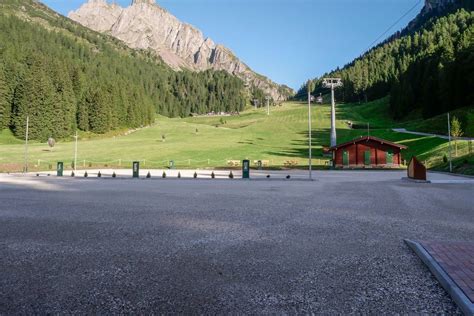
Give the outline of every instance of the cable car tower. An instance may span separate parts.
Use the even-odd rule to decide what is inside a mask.
[[[330,146],[333,147],[337,145],[336,124],[335,102],[334,89],[343,86],[342,79],[338,78],[325,78],[323,81],[323,87],[327,88],[331,88],[331,129]]]

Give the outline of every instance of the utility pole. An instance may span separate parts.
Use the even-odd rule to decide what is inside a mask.
[[[335,88],[343,86],[342,79],[338,78],[325,78],[323,81],[323,86],[327,88],[331,88],[331,138],[330,136],[331,147],[333,147],[337,145],[336,124],[335,102],[335,94],[334,92]]]
[[[78,171],[77,170],[77,150],[78,140],[78,136],[77,129],[74,137],[75,139],[75,145],[74,162],[74,172]]]
[[[28,173],[28,142],[29,124],[29,116],[27,116],[26,121],[26,125],[25,142],[25,146],[24,161],[25,159],[24,173]]]
[[[270,115],[270,104],[269,106],[270,97],[268,96],[265,97],[267,104],[267,115]]]
[[[452,162],[452,156],[451,139],[451,125],[450,118],[450,114],[448,111],[447,115],[448,123],[448,131],[449,149],[449,163],[450,173],[454,172],[453,171]]]
[[[309,149],[309,163],[309,179],[312,180],[312,124],[311,103],[311,93],[314,88],[314,85],[311,80],[308,80],[307,86],[308,98],[308,135],[309,141],[308,145]]]

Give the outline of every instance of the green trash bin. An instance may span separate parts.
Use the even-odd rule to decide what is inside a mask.
[[[250,161],[248,160],[243,160],[242,169],[242,178],[245,179],[250,179]]]
[[[58,162],[57,165],[57,175],[58,177],[62,177],[63,176],[64,168],[64,163],[62,162]]]
[[[136,162],[133,162],[133,178],[139,178],[140,164],[138,161],[134,161]]]

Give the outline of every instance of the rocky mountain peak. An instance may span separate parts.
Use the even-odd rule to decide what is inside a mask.
[[[156,2],[155,0],[154,0],[132,0],[132,1],[131,5],[148,4],[152,5],[157,3]]]
[[[176,70],[185,69],[196,71],[203,71],[208,69],[223,70],[242,79],[249,87],[253,86],[262,90],[277,101],[283,100],[293,93],[291,89],[279,85],[253,71],[241,61],[227,48],[221,45],[217,45],[212,39],[205,37],[200,30],[188,24],[181,22],[174,16],[156,4],[155,0],[132,0],[130,7],[124,8],[117,5],[107,4],[106,0],[90,0],[76,11],[69,13],[71,19],[93,30],[109,34],[123,41],[130,47],[136,49],[150,49],[157,53],[166,63]]]

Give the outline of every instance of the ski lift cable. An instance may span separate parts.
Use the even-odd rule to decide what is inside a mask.
[[[398,18],[396,22],[395,22],[386,30],[375,40],[371,43],[365,51],[367,52],[382,38],[394,27],[401,21],[416,8],[418,7],[418,5],[422,3],[422,0],[418,0],[416,4],[412,7],[399,18]]]

